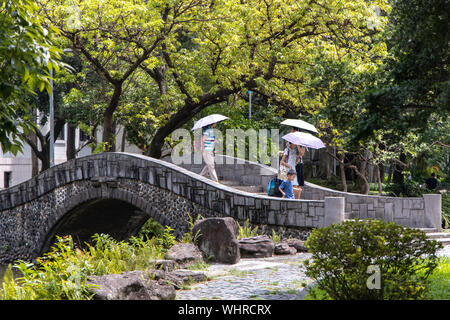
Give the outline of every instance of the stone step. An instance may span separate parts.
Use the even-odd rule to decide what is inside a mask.
[[[261,186],[231,186],[231,187],[239,190],[248,192],[253,193],[257,193],[262,191],[263,190]]]
[[[431,233],[427,233],[427,236],[432,239],[441,239],[446,238],[450,239],[450,233],[448,232],[429,232]]]
[[[260,193],[263,191],[263,187],[258,185],[259,186],[249,185],[250,186],[242,185],[237,181],[225,180],[220,180],[219,182],[224,185],[243,191],[253,193]]]
[[[428,234],[429,233],[434,233],[438,232],[438,229],[434,228],[417,228],[420,230]]]
[[[450,245],[450,238],[439,238],[437,239],[433,239],[435,240],[442,243],[444,245]]]

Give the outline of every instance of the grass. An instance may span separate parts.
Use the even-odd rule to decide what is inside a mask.
[[[427,298],[431,300],[450,300],[450,257],[441,257],[437,267],[431,275],[430,274],[429,281],[430,281],[428,290],[427,294]]]
[[[255,273],[252,271],[233,269],[235,268],[229,270],[229,274],[230,274],[237,277],[244,277]]]

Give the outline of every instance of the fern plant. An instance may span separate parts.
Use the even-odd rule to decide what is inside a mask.
[[[258,226],[257,226],[253,228],[252,227],[250,224],[249,219],[247,219],[242,227],[238,222],[239,235],[238,233],[238,239],[245,238],[254,237],[258,235]]]

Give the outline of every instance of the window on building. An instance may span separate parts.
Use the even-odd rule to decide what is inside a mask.
[[[5,171],[4,174],[4,188],[7,188],[11,187],[12,183],[12,172],[8,171]]]

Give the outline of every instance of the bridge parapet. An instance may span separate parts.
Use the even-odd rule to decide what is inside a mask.
[[[338,191],[306,182],[302,192],[302,199],[307,200],[324,200],[329,197],[341,197],[345,198],[344,208],[345,214],[345,218],[354,219],[379,219],[385,221],[392,221],[407,227],[441,229],[441,198],[440,194],[426,195],[422,197],[412,197],[408,198],[371,195],[365,195]],[[245,160],[222,155],[216,155],[216,170],[219,176],[225,179],[233,180],[238,182],[242,185],[259,185],[266,191],[268,182],[278,171],[274,168],[257,163]],[[202,169],[201,156],[196,158],[193,154],[189,163],[183,163],[179,166],[198,173]],[[166,161],[171,161],[169,156]]]

